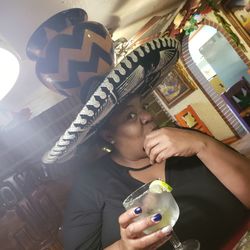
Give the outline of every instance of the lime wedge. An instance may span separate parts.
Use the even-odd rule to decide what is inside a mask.
[[[161,180],[154,180],[149,186],[149,191],[152,193],[161,193],[165,191],[170,192],[172,191],[172,187],[170,186],[165,182]]]

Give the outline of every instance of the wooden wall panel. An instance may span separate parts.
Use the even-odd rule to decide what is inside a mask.
[[[63,250],[61,232],[63,213],[69,190],[71,181],[68,179],[50,180],[35,169],[29,168],[19,172],[17,172],[1,180],[0,185],[0,235],[1,249],[8,250]]]

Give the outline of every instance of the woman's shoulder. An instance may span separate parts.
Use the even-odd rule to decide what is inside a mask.
[[[214,175],[209,171],[200,159],[196,156],[192,156],[190,157],[173,157],[167,160],[166,163],[166,170],[167,174],[166,175],[167,179],[172,185],[183,186],[187,183],[192,183],[196,181],[197,180],[201,180],[201,179],[205,181],[208,179],[215,179]]]
[[[102,157],[97,160],[79,165],[77,169],[74,174],[73,183],[74,181],[73,185],[75,185],[86,186],[86,185],[95,187],[95,190],[102,183],[104,179],[108,178],[110,165],[109,161],[107,157]]]

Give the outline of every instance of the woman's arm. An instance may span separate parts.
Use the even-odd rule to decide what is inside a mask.
[[[172,156],[191,156],[196,154],[199,158],[214,175],[219,179],[221,183],[233,193],[246,207],[250,208],[250,160],[233,150],[227,146],[211,137],[197,131],[175,128],[163,128],[152,132],[146,137],[144,145],[145,150],[152,162],[160,162]]]
[[[228,189],[247,207],[250,208],[250,160],[222,143],[215,140],[211,138],[206,136],[203,140],[203,145],[197,153],[197,155],[199,158],[207,167],[224,185]]]

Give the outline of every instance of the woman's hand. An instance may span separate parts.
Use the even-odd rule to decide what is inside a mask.
[[[221,183],[229,190],[248,208],[250,208],[250,198],[249,194],[250,186],[250,176],[249,159],[234,151],[229,147],[207,135],[192,130],[175,128],[161,128],[161,129],[153,131],[145,137],[144,148],[146,153],[150,159],[151,163],[156,162],[160,163],[161,162],[172,156],[190,156],[196,154],[198,158],[202,161],[212,174],[214,174]]]
[[[156,224],[160,222],[161,218],[161,214],[157,214],[150,217],[139,219],[141,220],[134,221],[135,218],[139,216],[141,212],[141,208],[137,208],[131,209],[127,211],[120,215],[119,219],[121,239],[119,242],[119,250],[137,250],[141,249],[148,250],[155,250],[169,240],[171,236],[172,228],[169,226],[150,234],[146,235],[142,232],[147,228]]]
[[[191,156],[199,153],[206,144],[206,141],[211,139],[207,135],[191,130],[182,129],[176,128],[162,128],[151,132],[151,133],[146,136],[144,143],[144,147],[145,151],[150,159],[151,164],[155,162],[159,163],[163,161],[172,156]]]

